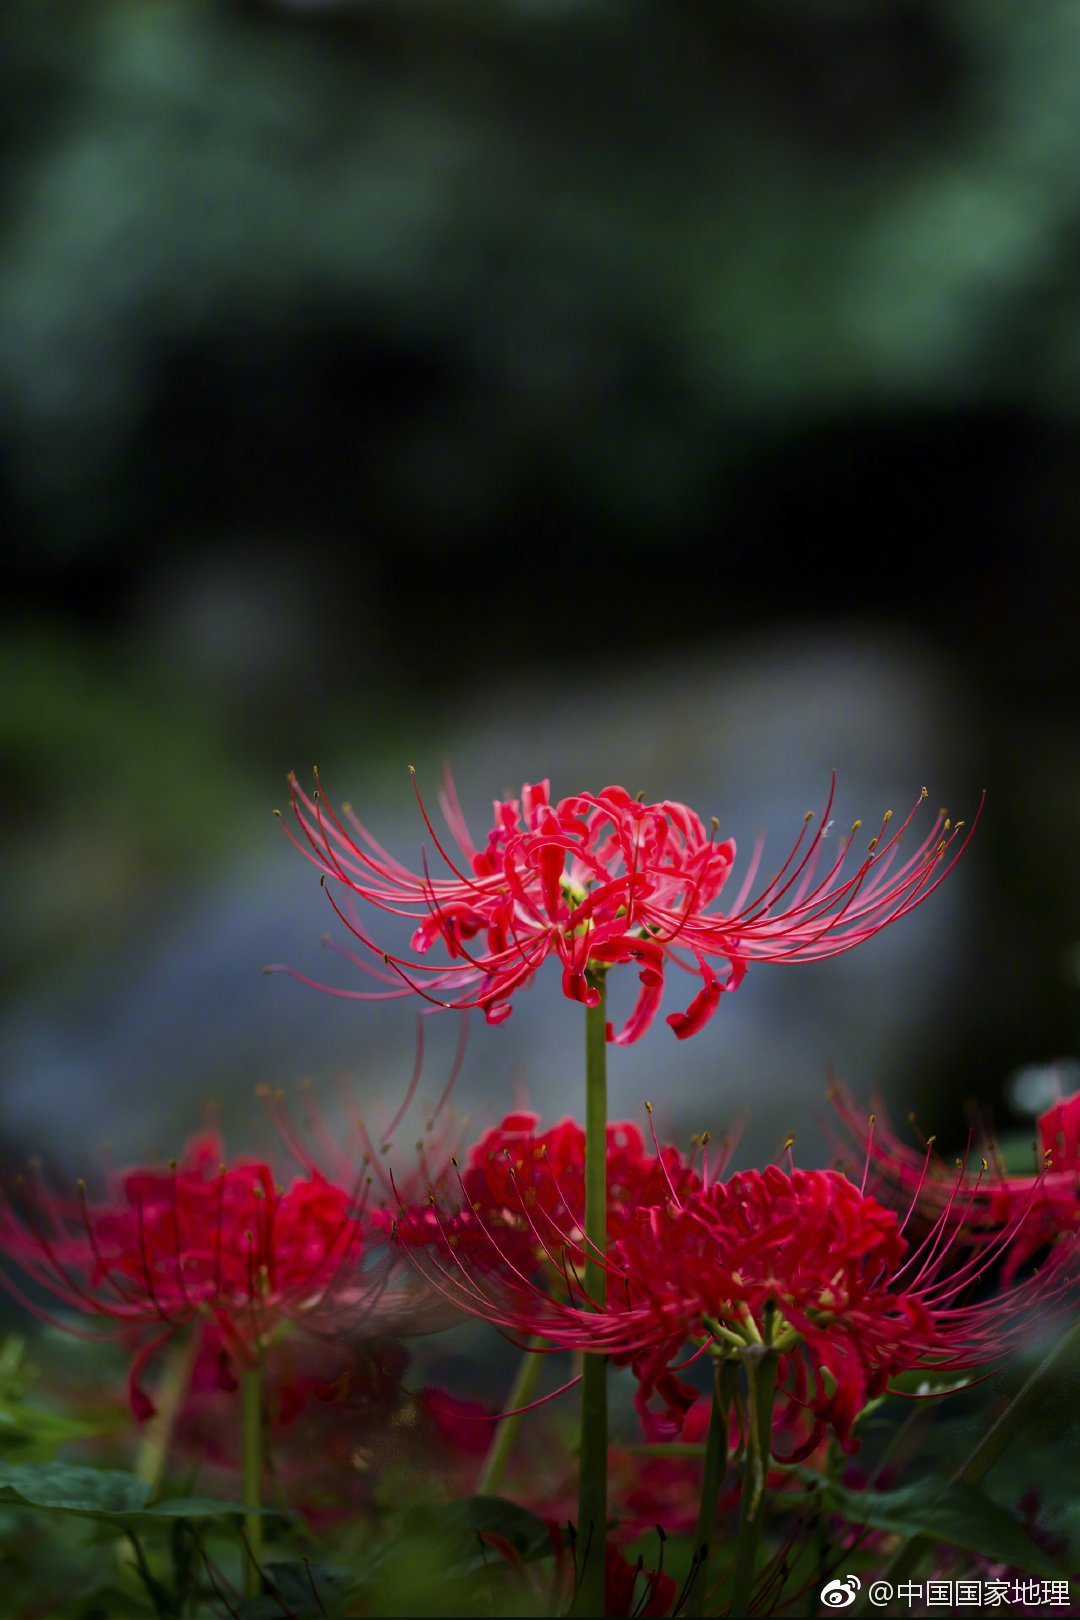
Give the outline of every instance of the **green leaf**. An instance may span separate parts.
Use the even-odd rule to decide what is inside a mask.
[[[192,1497],[171,1498],[157,1503],[153,1506],[141,1510],[138,1515],[140,1521],[144,1520],[178,1518],[197,1520],[224,1517],[231,1514],[244,1515],[253,1511],[242,1503],[225,1501],[208,1497]],[[261,1515],[291,1518],[296,1516],[270,1504],[257,1510]]]
[[[839,1515],[850,1523],[894,1533],[906,1539],[921,1534],[1008,1565],[1044,1575],[1061,1577],[1062,1572],[1055,1560],[1032,1540],[1012,1513],[985,1495],[979,1488],[960,1481],[941,1482],[932,1478],[894,1491],[852,1492],[807,1470],[799,1470],[801,1477],[821,1490],[826,1510]]]
[[[81,1514],[95,1517],[124,1515],[144,1509],[150,1494],[150,1487],[133,1474],[55,1461],[51,1462],[14,1464],[0,1463],[0,1499],[46,1510]]]
[[[478,1542],[479,1532],[490,1532],[505,1537],[525,1562],[536,1561],[551,1552],[550,1534],[544,1521],[528,1510],[504,1498],[476,1496],[456,1502],[415,1505],[406,1515],[401,1538],[421,1540],[431,1547],[433,1561],[449,1580],[473,1573],[498,1560],[498,1555]]]
[[[476,1611],[476,1582],[488,1588],[482,1607],[489,1613],[493,1597],[499,1614],[535,1613],[532,1596],[519,1590],[520,1570],[515,1571],[496,1547],[481,1540],[484,1532],[504,1537],[523,1562],[532,1562],[551,1553],[550,1537],[543,1519],[501,1497],[474,1497],[455,1502],[413,1505],[398,1536],[371,1549],[356,1574],[370,1612],[389,1615],[454,1615]]]
[[[88,1439],[108,1431],[116,1426],[112,1419],[98,1421],[62,1416],[13,1400],[6,1400],[0,1406],[0,1454],[9,1461],[42,1462],[51,1460],[57,1447],[66,1442]]]

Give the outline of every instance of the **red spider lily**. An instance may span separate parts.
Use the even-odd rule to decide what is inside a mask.
[[[344,1283],[357,1283],[362,1255],[362,1220],[366,1181],[351,1194],[316,1172],[282,1190],[268,1165],[256,1161],[222,1162],[222,1142],[210,1131],[192,1141],[183,1160],[164,1169],[133,1169],[120,1176],[109,1200],[91,1207],[81,1181],[75,1198],[50,1191],[41,1177],[18,1179],[12,1197],[0,1199],[0,1249],[34,1282],[76,1312],[112,1320],[115,1333],[136,1346],[128,1378],[132,1408],[141,1420],[151,1416],[154,1406],[137,1382],[148,1361],[173,1335],[201,1317],[217,1324],[227,1354],[251,1366],[276,1327],[285,1320],[312,1319],[340,1298]],[[9,1277],[0,1275],[9,1292],[39,1315],[45,1315]]]
[[[401,1244],[438,1249],[446,1243],[480,1268],[495,1266],[523,1273],[546,1268],[559,1277],[566,1274],[566,1256],[557,1252],[564,1232],[579,1246],[583,1238],[585,1199],[585,1131],[570,1117],[538,1134],[539,1115],[519,1111],[506,1116],[471,1148],[459,1178],[455,1159],[430,1188],[425,1205],[399,1199],[399,1215],[393,1225]],[[643,1135],[635,1123],[624,1121],[607,1125],[608,1234],[611,1241],[625,1233],[636,1210],[700,1188],[701,1176],[672,1145],[646,1155]],[[455,1208],[441,1207],[434,1195],[445,1198],[456,1182],[462,1197]]]
[[[1079,1093],[1054,1103],[1037,1119],[1041,1167],[1028,1174],[1008,1174],[994,1143],[987,1143],[978,1182],[966,1190],[968,1209],[963,1237],[977,1246],[994,1242],[995,1234],[1025,1218],[1006,1255],[1002,1273],[1005,1282],[1063,1232],[1080,1230],[1080,1097]],[[956,1176],[935,1152],[935,1137],[926,1138],[921,1150],[912,1149],[896,1134],[883,1110],[865,1116],[845,1089],[833,1085],[829,1096],[874,1181],[874,1190],[883,1200],[912,1202],[924,1221],[933,1222],[956,1197]]]
[[[953,1255],[953,1240],[966,1219],[967,1203],[954,1197],[917,1248],[906,1242],[899,1218],[835,1170],[785,1172],[772,1165],[637,1210],[603,1258],[607,1275],[607,1306],[598,1310],[579,1283],[586,1245],[564,1230],[558,1240],[568,1260],[562,1292],[511,1264],[470,1268],[457,1248],[406,1250],[435,1285],[473,1314],[521,1334],[540,1334],[553,1346],[602,1353],[631,1364],[640,1385],[635,1403],[651,1438],[673,1439],[697,1393],[678,1380],[673,1358],[689,1338],[715,1358],[740,1358],[749,1346],[767,1344],[780,1352],[783,1403],[777,1420],[789,1424],[794,1407],[814,1414],[813,1431],[797,1455],[808,1455],[830,1429],[849,1452],[858,1448],[852,1429],[863,1408],[904,1371],[960,1372],[997,1363],[1027,1331],[1037,1308],[1057,1302],[1073,1285],[1065,1266],[1073,1247],[1058,1247],[1041,1273],[1007,1288],[985,1304],[968,1299],[985,1270],[1006,1254],[1024,1214],[986,1250],[966,1258]],[[489,1228],[488,1240],[499,1251],[498,1234]],[[650,1409],[655,1396],[664,1410]]]
[[[693,1035],[712,1017],[723,991],[737,988],[750,960],[813,961],[851,949],[922,902],[942,882],[968,841],[938,870],[963,824],[952,826],[943,811],[914,855],[891,871],[914,810],[891,837],[885,838],[891,810],[853,874],[840,877],[859,821],[819,878],[833,790],[816,835],[802,849],[812,811],[790,855],[771,882],[749,900],[762,851],[759,841],[730,912],[712,911],[735,861],[735,842],[718,841],[691,809],[673,800],[647,806],[616,786],[550,803],[548,781],[523,786],[521,798],[495,803],[495,825],[480,851],[473,844],[450,780],[439,800],[460,854],[460,866],[443,848],[421,803],[425,823],[452,877],[436,879],[409,871],[380,846],[346,805],[344,826],[317,786],[310,799],[291,777],[292,801],[304,841],[288,834],[329,883],[343,887],[343,906],[328,892],[335,910],[365,951],[336,950],[389,988],[368,992],[321,989],[353,999],[378,999],[415,992],[437,1007],[481,1007],[489,1024],[509,1017],[513,997],[550,954],[561,959],[563,994],[592,1007],[599,997],[585,970],[637,962],[641,986],[636,1005],[618,1036],[609,1025],[608,1040],[630,1045],[648,1029],[661,1003],[668,964],[700,977],[703,986],[687,1008],[666,1019],[680,1040]],[[410,945],[421,958],[438,942],[451,960],[443,967],[386,952],[369,937],[352,897],[417,923]]]

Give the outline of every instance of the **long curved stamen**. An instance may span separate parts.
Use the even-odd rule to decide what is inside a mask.
[[[416,797],[425,823],[436,847],[451,871],[471,889],[478,893],[484,894],[484,890],[461,872],[454,864],[443,848],[431,823],[421,797],[416,779],[416,771],[411,765],[409,768]]]

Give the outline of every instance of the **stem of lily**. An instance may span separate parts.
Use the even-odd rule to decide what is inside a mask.
[[[1065,1357],[1080,1361],[1080,1322],[1054,1344],[1054,1345],[1014,1398],[951,1476],[952,1480],[977,1485],[993,1466],[1039,1404],[1053,1388],[1058,1375],[1058,1364]],[[895,1584],[908,1579],[925,1553],[934,1544],[932,1537],[920,1534],[907,1539],[896,1551],[883,1572],[883,1578]]]
[[[585,1561],[575,1611],[584,1617],[605,1615],[608,1420],[607,1415],[607,1357],[589,1353],[583,1357],[581,1442],[577,1555]],[[599,1309],[606,1305],[606,1271],[596,1257],[607,1252],[607,1173],[606,1016],[605,969],[590,968],[586,974],[588,985],[599,993],[597,1005],[586,1009],[585,1234],[584,1291]]]
[[[749,1434],[747,1444],[740,1501],[737,1545],[730,1609],[731,1616],[750,1614],[750,1600],[767,1500],[767,1478],[771,1451],[772,1419],[778,1368],[778,1353],[761,1344],[750,1344],[740,1354],[747,1373]]]
[[[150,1488],[151,1500],[156,1496],[165,1467],[176,1421],[188,1389],[201,1335],[199,1327],[194,1325],[175,1338],[170,1346],[162,1376],[154,1392],[155,1412],[145,1425],[141,1433],[133,1467],[134,1474]]]
[[[712,1405],[706,1447],[703,1482],[696,1533],[696,1549],[701,1553],[701,1560],[688,1596],[685,1613],[692,1620],[703,1615],[708,1575],[708,1564],[715,1525],[719,1488],[726,1472],[729,1416],[738,1366],[726,1360],[715,1365]]]
[[[523,1413],[514,1410],[529,1403],[538,1375],[542,1356],[527,1349],[523,1355],[507,1403],[509,1414],[498,1423],[477,1484],[477,1495],[497,1495],[511,1455]],[[540,1344],[540,1339],[534,1336],[527,1341],[530,1346]]]
[[[261,1362],[252,1367],[244,1367],[241,1372],[243,1457],[242,1464],[243,1499],[246,1509],[245,1522],[248,1556],[245,1563],[244,1586],[245,1598],[259,1597],[261,1589],[262,1540],[261,1491],[262,1457],[262,1373]]]

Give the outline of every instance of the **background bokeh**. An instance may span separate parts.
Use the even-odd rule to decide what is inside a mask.
[[[0,488],[4,793],[0,1144],[9,1157],[45,1150],[82,1165],[107,1138],[120,1158],[174,1153],[215,1096],[238,1148],[255,1139],[254,1086],[312,1077],[332,1108],[334,1074],[346,1068],[365,1107],[392,1113],[413,1064],[414,1010],[404,1001],[363,1009],[258,971],[267,960],[352,983],[318,940],[337,925],[313,873],[270,819],[290,767],[311,768],[410,864],[423,840],[407,766],[433,801],[447,757],[476,835],[495,797],[547,775],[556,795],[615,781],[715,813],[746,855],[760,827],[777,866],[838,770],[837,828],[910,807],[921,789],[969,819],[985,785],[988,808],[962,864],[927,906],[854,953],[815,967],[757,967],[693,1042],[676,1044],[664,1022],[611,1062],[611,1112],[640,1118],[647,1095],[672,1130],[713,1129],[748,1111],[747,1153],[770,1156],[793,1129],[809,1163],[828,1067],[949,1137],[963,1136],[963,1099],[977,1094],[1007,1129],[1039,1095],[1041,1067],[1076,1054],[1080,888],[1076,633],[1080,506],[1080,8],[960,0],[618,1],[11,0],[0,12]],[[458,1096],[480,1122],[526,1095],[550,1118],[580,1104],[581,1020],[548,969],[499,1030],[475,1020]],[[423,1090],[438,1093],[458,1034],[455,1021],[429,1018]],[[612,975],[616,1016],[630,1004],[637,976]]]

